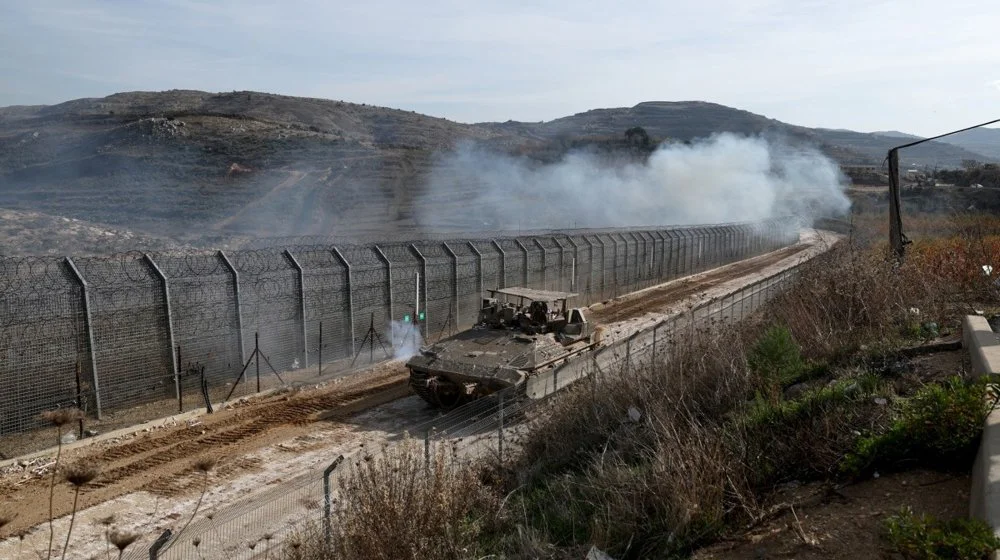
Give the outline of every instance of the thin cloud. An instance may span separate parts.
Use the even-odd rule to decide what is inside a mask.
[[[294,0],[277,5],[261,0],[185,0],[133,2],[102,0],[51,0],[37,3],[11,3],[0,22],[0,54],[6,55],[5,77],[19,84],[16,92],[0,93],[0,103],[51,103],[131,89],[152,90],[182,88],[222,91],[249,89],[341,99],[411,109],[461,121],[546,120],[597,107],[628,106],[644,100],[700,99],[728,104],[798,124],[863,130],[899,129],[920,134],[949,128],[956,122],[973,122],[996,100],[992,90],[968,91],[967,83],[980,83],[1000,44],[992,23],[1000,19],[1000,6],[994,2],[957,3],[847,0],[840,2],[761,0],[669,3],[640,0],[625,7],[611,1],[589,3],[586,9],[567,9],[565,2],[510,3],[380,0],[352,3]]]

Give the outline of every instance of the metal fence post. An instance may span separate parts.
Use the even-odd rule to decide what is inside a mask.
[[[323,475],[324,499],[324,530],[326,547],[329,551],[332,539],[332,528],[330,519],[332,514],[332,503],[330,477],[332,473],[344,460],[344,456],[340,455],[324,470]]]
[[[300,312],[303,356],[303,368],[309,368],[308,355],[308,335],[306,317],[306,294],[304,278],[304,269],[290,250],[285,250],[286,255],[292,263],[298,274]]]
[[[388,292],[387,296],[388,312],[390,322],[395,319],[393,307],[392,270],[392,266],[390,261],[378,245],[373,245],[374,249],[382,261],[385,263],[387,272],[387,284]]]
[[[566,240],[572,248],[572,261],[570,273],[570,281],[568,291],[573,292],[577,292],[577,273],[579,265],[579,246],[571,237],[566,236]],[[566,284],[563,280],[565,265],[564,261],[565,257],[566,248],[561,242],[557,241],[560,247],[561,252],[560,265],[560,290],[566,290]]]
[[[474,243],[470,241],[468,245],[472,251],[477,257],[477,276],[479,291],[478,299],[482,298],[484,290],[483,254],[475,247]]]
[[[499,273],[499,288],[506,288],[506,252],[495,238],[492,242],[499,253],[500,258]]]
[[[172,535],[172,530],[167,529],[154,541],[149,550],[149,556],[150,560],[157,560],[160,551],[170,539]]]
[[[547,290],[547,269],[549,265],[548,259],[548,255],[545,248],[537,238],[532,238],[534,243],[539,249],[541,251],[542,259],[542,276],[540,289]]]
[[[516,238],[514,240],[523,253],[522,285],[525,287],[529,287],[529,274],[528,263],[529,255],[528,250],[520,240]]]
[[[95,399],[96,417],[98,420],[102,420],[102,412],[96,354],[96,350],[91,309],[89,285],[73,261],[71,257],[65,257],[65,262],[75,277],[81,288],[84,314],[84,327],[87,334],[90,362]]]
[[[242,306],[239,277],[239,273],[224,251],[219,250],[218,254],[232,275],[234,291],[236,311],[237,328],[239,333],[239,345],[241,364],[246,364],[246,357],[242,316]]]
[[[423,284],[421,289],[425,313],[425,317],[430,316],[427,312],[429,305],[427,284],[428,286],[427,269],[427,261],[425,257],[415,244],[411,242],[410,248],[421,262],[421,279]],[[427,327],[427,320],[418,323],[422,326],[424,339],[426,340],[428,336]],[[418,317],[414,317],[414,321],[419,321]]]
[[[346,283],[348,303],[347,308],[350,332],[349,336],[352,356],[356,355],[355,348],[355,319],[353,299],[353,289],[352,268],[350,264],[338,248],[334,246],[330,250],[344,266],[346,269]]]
[[[565,267],[566,247],[554,235],[551,238],[559,249],[559,261],[557,269],[557,275],[558,281],[555,289],[561,291],[567,291],[566,284],[564,280],[565,274]],[[575,250],[571,267],[571,276],[575,276]]]
[[[442,242],[442,245],[452,261],[453,300],[455,317],[455,324],[460,327],[462,325],[460,317],[459,303],[458,272],[458,256],[450,247],[447,242]],[[426,297],[425,299],[425,306],[426,304]]]
[[[503,460],[503,439],[504,403],[503,393],[499,394],[498,428],[498,457],[501,464]]]
[[[601,299],[604,300],[609,298],[611,287],[608,278],[607,256],[608,246],[600,235],[594,235],[595,239],[599,242],[601,249],[601,270],[602,292]],[[614,270],[614,255],[612,255],[612,273]]]
[[[178,400],[178,406],[179,412],[183,412],[182,400],[180,381],[180,364],[177,356],[173,324],[173,319],[169,287],[168,278],[148,253],[144,253],[144,257],[146,261],[162,282],[165,304],[166,322],[169,346],[168,350],[171,357],[174,375],[175,392]]]

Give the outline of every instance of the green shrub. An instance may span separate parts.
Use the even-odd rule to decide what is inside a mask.
[[[748,356],[748,364],[751,370],[765,380],[776,386],[783,386],[796,382],[806,369],[806,364],[802,358],[800,348],[793,338],[788,327],[775,325],[767,329],[751,350]]]
[[[842,380],[832,385],[806,392],[799,399],[776,402],[758,398],[740,415],[734,417],[727,429],[731,446],[747,468],[747,476],[756,487],[764,487],[790,480],[807,480],[821,478],[836,474],[844,455],[854,449],[858,436],[856,426],[869,426],[884,429],[890,422],[888,407],[878,402],[888,402],[889,386],[877,376],[868,374]]]
[[[1000,541],[987,524],[979,520],[959,519],[943,522],[928,515],[917,516],[908,508],[895,515],[889,517],[884,521],[882,534],[883,540],[891,552],[897,553],[909,560],[934,560],[938,559],[961,560],[978,560],[988,558],[991,552],[1000,548]]]
[[[969,467],[977,451],[983,424],[991,406],[986,400],[986,386],[985,379],[968,384],[956,375],[941,384],[928,384],[910,398],[900,400],[900,409],[888,431],[859,438],[853,451],[845,457],[841,470],[848,474],[859,475],[876,468],[894,469],[903,467],[924,466],[946,470],[963,470]]]

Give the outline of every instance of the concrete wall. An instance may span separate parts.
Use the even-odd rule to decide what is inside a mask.
[[[970,506],[970,516],[982,520],[991,526],[996,534],[1000,537],[1000,410],[994,410],[989,415],[985,423],[979,450],[973,466]],[[968,350],[972,365],[972,372],[975,377],[1000,374],[1000,336],[993,332],[983,316],[965,316],[963,320],[963,344]],[[993,555],[994,560],[1000,560],[1000,551]],[[994,390],[1000,390],[998,386],[994,385]]]

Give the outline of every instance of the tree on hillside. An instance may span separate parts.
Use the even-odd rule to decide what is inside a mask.
[[[643,127],[638,126],[625,130],[625,138],[628,145],[640,148],[649,148],[652,143],[650,137]]]

